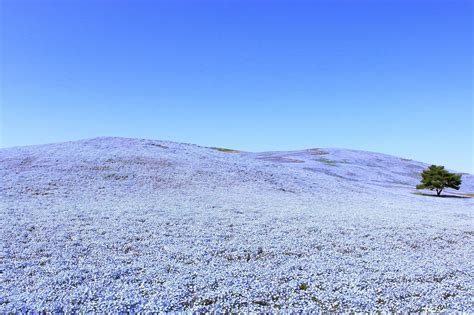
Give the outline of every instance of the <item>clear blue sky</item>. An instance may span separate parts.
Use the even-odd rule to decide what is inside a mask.
[[[118,136],[162,139],[255,151],[299,149],[314,147],[341,147],[382,152],[415,159],[473,173],[473,7],[470,1],[256,1],[177,1],[1,0],[1,73],[2,77],[1,116],[1,147],[55,142],[100,136]]]

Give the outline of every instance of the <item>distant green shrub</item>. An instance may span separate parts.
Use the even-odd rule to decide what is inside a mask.
[[[307,290],[309,286],[308,285],[308,284],[303,282],[303,283],[300,284],[299,287],[300,290]]]

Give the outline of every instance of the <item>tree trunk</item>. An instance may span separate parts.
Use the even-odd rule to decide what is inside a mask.
[[[436,188],[437,196],[441,196],[440,195],[442,191],[442,189],[437,189]]]

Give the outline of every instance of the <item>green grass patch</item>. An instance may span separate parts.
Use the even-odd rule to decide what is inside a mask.
[[[459,193],[454,195],[450,194],[442,194],[439,196],[435,195],[437,194],[432,194],[417,192],[412,192],[412,194],[420,196],[430,197],[441,198],[456,198],[461,199],[466,198],[470,198],[474,197],[474,194],[461,194]]]
[[[315,159],[315,161],[320,162],[327,165],[332,166],[337,166],[338,162],[338,161],[333,160],[324,158],[318,158],[320,159]]]
[[[225,148],[215,147],[211,147],[211,149],[226,153],[238,153],[241,151],[232,149]]]

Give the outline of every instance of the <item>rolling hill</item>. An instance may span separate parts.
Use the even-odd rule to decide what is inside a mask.
[[[104,137],[92,139],[45,145],[0,149],[0,209],[2,250],[0,260],[0,311],[200,311],[412,311],[473,311],[474,243],[473,211],[474,175],[464,174],[460,191],[447,191],[444,199],[422,194],[414,189],[426,164],[383,154],[351,150],[317,148],[298,151],[252,153],[164,141]]]

